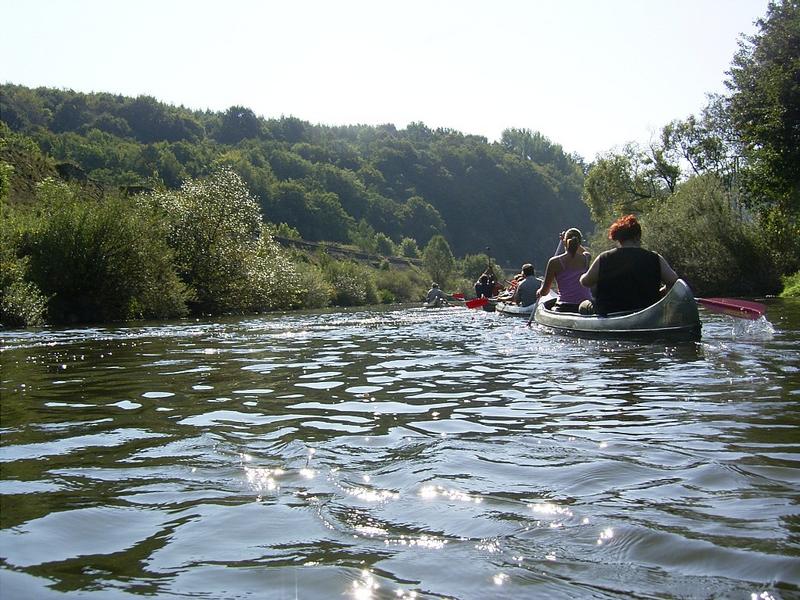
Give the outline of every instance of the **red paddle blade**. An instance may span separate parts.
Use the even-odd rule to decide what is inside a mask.
[[[473,299],[465,302],[465,306],[468,308],[478,308],[488,304],[488,300],[485,296],[480,298]]]
[[[457,292],[458,293],[453,293],[452,296],[453,298],[463,300],[464,298],[465,297],[463,293]]]
[[[766,306],[756,302],[727,298],[696,298],[697,303],[710,311],[727,314],[731,316],[755,320],[762,316],[766,310]]]

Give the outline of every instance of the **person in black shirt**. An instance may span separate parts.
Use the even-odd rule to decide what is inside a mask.
[[[490,280],[489,276],[485,273],[480,276],[480,277],[474,286],[475,294],[477,298],[485,297],[489,298],[493,296],[494,288],[494,284]]]
[[[654,252],[641,248],[641,226],[634,215],[627,215],[616,220],[609,229],[608,238],[617,242],[617,248],[601,253],[593,262],[586,273],[581,276],[579,283],[594,290],[594,300],[581,302],[580,313],[606,315],[618,312],[626,312],[640,310],[655,303],[663,295],[662,283],[668,288],[672,286],[679,277],[662,256]]]

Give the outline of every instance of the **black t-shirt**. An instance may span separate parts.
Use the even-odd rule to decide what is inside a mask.
[[[596,312],[601,315],[617,312],[640,310],[655,303],[660,298],[661,274],[659,258],[656,253],[639,247],[621,247],[599,256],[599,270],[595,301]]]
[[[475,287],[475,292],[477,297],[480,298],[482,295],[490,298],[493,294],[494,288],[493,284],[489,282],[483,283],[477,282],[474,287]]]

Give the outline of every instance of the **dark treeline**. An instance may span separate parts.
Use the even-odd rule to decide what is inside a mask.
[[[199,111],[165,104],[145,95],[135,98],[105,93],[86,93],[6,84],[0,87],[0,114],[11,131],[27,136],[64,171],[73,170],[76,177],[84,176],[99,185],[132,189],[178,189],[186,180],[206,177],[220,166],[228,166],[243,178],[270,223],[284,223],[297,230],[304,239],[351,243],[373,251],[381,233],[396,245],[409,238],[422,248],[434,235],[443,234],[458,257],[491,248],[492,256],[505,263],[544,262],[553,250],[554,234],[569,225],[591,229],[590,211],[581,199],[585,165],[540,134],[526,130],[505,130],[500,142],[490,143],[483,137],[443,129],[433,130],[417,122],[400,131],[392,125],[332,127],[312,124],[293,117],[266,120],[244,106],[233,106],[223,112]]]

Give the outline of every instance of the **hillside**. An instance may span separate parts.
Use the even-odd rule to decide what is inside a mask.
[[[37,173],[60,172],[62,176],[84,177],[91,185],[128,188],[177,188],[187,179],[207,176],[217,165],[230,165],[246,182],[270,223],[285,223],[298,230],[305,240],[352,243],[368,249],[379,232],[397,242],[412,237],[421,248],[436,233],[444,234],[456,255],[478,254],[490,246],[494,257],[505,264],[532,261],[541,266],[552,251],[557,232],[571,225],[591,230],[589,211],[580,199],[585,170],[579,157],[566,156],[561,147],[532,131],[507,130],[499,143],[489,143],[485,138],[450,130],[433,130],[417,122],[400,131],[392,125],[331,127],[311,124],[296,118],[264,119],[246,107],[234,106],[223,112],[197,111],[165,104],[146,96],[134,98],[105,93],[84,94],[71,91],[4,84],[0,88],[0,116],[10,131],[31,139],[41,152],[37,165],[27,165],[35,153],[4,150],[0,159],[15,166],[12,201],[29,201],[25,185]]]

